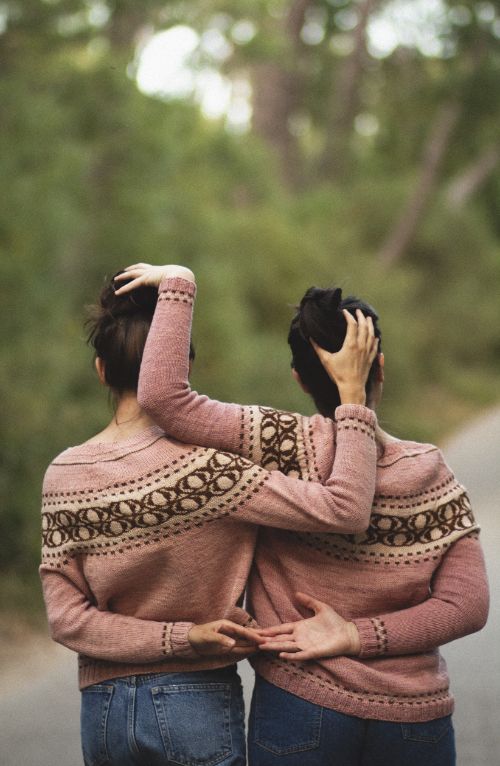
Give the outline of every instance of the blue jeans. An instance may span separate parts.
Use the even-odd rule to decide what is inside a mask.
[[[397,723],[358,718],[313,704],[275,686],[257,676],[251,709],[249,727],[249,766],[455,766],[454,732],[450,716],[423,723]]]
[[[85,766],[216,766],[244,766],[246,762],[245,749],[244,710],[241,683],[235,666],[223,669],[182,673],[140,675],[111,680],[85,688],[82,692],[81,721],[82,744]]]

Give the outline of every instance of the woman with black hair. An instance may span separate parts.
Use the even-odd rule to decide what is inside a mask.
[[[264,630],[265,650],[252,659],[257,675],[250,722],[249,752],[253,766],[281,763],[285,766],[374,766],[378,764],[393,766],[450,766],[454,763],[453,700],[439,646],[483,627],[488,613],[488,590],[478,531],[467,495],[434,445],[396,439],[376,426],[377,479],[369,530],[349,535],[329,530],[319,534],[261,529],[248,586],[248,607]],[[137,399],[152,418],[180,440],[230,450],[258,464],[312,482],[324,482],[333,462],[338,466],[340,440],[345,431],[370,435],[364,407],[346,417],[336,409],[340,392],[331,368],[348,334],[350,312],[373,319],[375,336],[381,337],[373,308],[351,297],[343,301],[340,290],[311,289],[304,296],[290,330],[294,374],[312,396],[321,414],[308,418],[267,408],[219,403],[190,390],[188,379],[188,352],[195,287],[192,280],[171,281],[161,267],[138,264],[126,270],[131,282],[118,293],[146,284],[159,288],[159,301],[145,348]],[[373,363],[365,390],[355,392],[359,402],[373,409],[381,396],[384,370],[381,352]],[[356,470],[348,461],[345,470]],[[316,614],[305,618],[308,608]]]

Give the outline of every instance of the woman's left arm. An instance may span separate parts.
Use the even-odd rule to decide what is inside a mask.
[[[171,622],[140,618],[97,608],[85,586],[83,574],[76,558],[70,560],[57,569],[43,563],[40,572],[50,634],[53,640],[87,657],[114,662],[138,664],[155,663],[171,660],[197,659],[201,656],[231,656],[238,660],[254,651],[257,643],[254,631],[226,618],[199,625],[187,620]],[[238,619],[239,609],[229,616]]]
[[[450,547],[433,577],[430,597],[421,604],[405,609],[368,618],[345,620],[330,606],[302,594],[298,600],[316,613],[313,617],[259,631],[268,641],[259,649],[279,652],[282,659],[305,660],[347,655],[364,658],[413,654],[429,651],[449,642],[482,629],[487,621],[489,605],[488,583],[484,559],[479,540],[475,534],[462,537]]]
[[[461,538],[453,544],[445,555],[433,578],[430,597],[423,603],[401,611],[353,621],[357,628],[360,638],[360,657],[409,654],[425,652],[482,629],[487,621],[489,606],[489,590],[484,557],[478,537],[475,533]]]

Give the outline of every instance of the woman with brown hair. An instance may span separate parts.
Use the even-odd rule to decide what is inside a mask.
[[[249,614],[240,606],[253,558],[258,527],[268,525],[299,531],[355,533],[367,528],[375,481],[375,415],[353,401],[363,387],[377,347],[368,321],[350,322],[349,341],[337,356],[343,403],[337,410],[346,423],[363,421],[363,429],[346,429],[337,435],[337,458],[323,484],[304,482],[258,466],[234,453],[177,442],[166,429],[156,425],[136,397],[142,354],[159,299],[156,288],[145,286],[131,294],[118,294],[112,279],[104,288],[92,315],[89,338],[95,350],[98,376],[117,401],[113,420],[96,436],[59,454],[51,463],[44,478],[42,515],[43,537],[41,576],[52,638],[79,653],[79,682],[82,693],[82,744],[86,766],[140,764],[218,764],[232,766],[245,764],[244,718],[240,683],[235,668],[236,660],[255,651],[260,640]],[[171,289],[167,299],[186,307],[192,299],[182,286],[193,276],[185,268],[167,268]],[[325,435],[332,427],[325,423]]]

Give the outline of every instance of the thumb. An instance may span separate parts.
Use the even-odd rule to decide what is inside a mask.
[[[315,614],[321,611],[324,607],[324,603],[302,592],[296,592],[295,596],[298,602],[302,605],[314,612]]]

